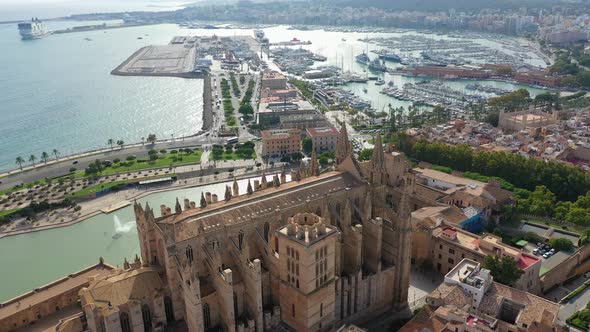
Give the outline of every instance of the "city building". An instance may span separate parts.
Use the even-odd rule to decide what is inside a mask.
[[[271,130],[265,130],[261,132],[262,146],[262,156],[265,157],[273,155],[287,155],[301,151],[301,135],[299,130],[295,129],[275,129]]]
[[[251,185],[243,195],[235,182],[233,188],[227,187],[224,201],[216,202],[210,194],[202,195],[199,207],[189,204],[182,208],[178,202],[174,210],[161,205],[161,217],[156,217],[152,208],[135,204],[141,255],[145,264],[158,271],[164,284],[159,294],[170,294],[175,320],[184,320],[190,332],[219,328],[229,331],[276,331],[285,326],[298,331],[334,330],[344,325],[381,316],[409,317],[407,294],[409,286],[411,235],[410,214],[415,204],[423,204],[414,198],[415,183],[405,160],[384,152],[379,136],[371,162],[359,163],[354,159],[347,133],[343,129],[336,152],[337,170],[319,174],[317,156],[313,157],[309,167],[305,167],[292,174],[293,182],[286,182],[284,173],[267,182],[265,177]],[[406,174],[399,180],[396,174]]]
[[[502,206],[513,203],[514,200],[510,192],[501,188],[501,183],[497,180],[493,179],[486,183],[439,171],[428,168],[417,167],[413,170],[416,174],[416,181],[424,195],[427,195],[437,202],[458,207],[467,218],[460,226],[472,232],[481,232],[485,222],[497,222],[502,214]]]
[[[561,77],[552,76],[544,71],[529,71],[527,72],[517,73],[514,78],[515,81],[520,83],[540,86],[551,87],[558,87],[561,82]]]
[[[39,325],[46,320],[44,326],[56,328],[65,325],[72,325],[79,326],[78,331],[82,331],[82,323],[79,318],[83,315],[81,308],[77,304],[79,291],[90,284],[89,279],[107,276],[117,269],[107,264],[101,259],[99,263],[69,275],[0,304],[0,331],[12,331],[20,328],[25,329],[34,324]],[[61,320],[70,321],[60,325]]]
[[[337,129],[333,127],[324,127],[320,128],[306,128],[306,132],[308,137],[312,140],[312,144],[315,149],[318,153],[329,151],[335,151],[337,144],[339,133]]]
[[[516,112],[506,112],[502,110],[500,113],[498,127],[505,130],[512,131],[516,131],[528,128],[539,128],[554,124],[558,121],[558,112],[554,111],[549,113],[534,109],[532,106],[530,109]]]
[[[536,294],[540,293],[540,272],[542,263],[540,259],[521,250],[504,244],[499,237],[489,234],[480,236],[462,229],[449,218],[450,212],[445,215],[439,214],[432,215],[431,209],[441,209],[434,207],[426,207],[412,212],[412,223],[414,228],[412,256],[416,261],[431,262],[435,271],[445,274],[451,270],[461,259],[466,258],[476,261],[482,264],[487,256],[496,256],[501,257],[508,256],[513,258],[520,269],[524,272],[514,286],[518,289]]]
[[[284,116],[294,115],[299,116],[316,114],[321,115],[311,103],[305,100],[290,99],[292,100],[282,100],[266,103],[262,102],[259,104],[258,117],[258,123],[263,126],[270,127],[277,126],[281,126],[281,117]]]
[[[480,264],[468,259],[464,259],[445,275],[444,283],[427,296],[425,307],[405,325],[399,331],[404,332],[415,332],[430,331],[434,332],[453,331],[474,331],[489,332],[496,331],[500,332],[517,331],[557,331],[561,330],[556,325],[559,309],[559,305],[529,293],[494,282],[489,270],[482,268]]]
[[[278,72],[274,71],[265,71],[262,76],[261,83],[261,89],[278,90],[285,90],[287,87],[287,78],[282,74]]]

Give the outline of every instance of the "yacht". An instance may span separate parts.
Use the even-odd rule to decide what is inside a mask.
[[[357,55],[355,58],[356,62],[365,65],[369,65],[371,61],[367,54],[365,53],[364,53]]]
[[[20,23],[18,25],[19,32],[23,40],[39,39],[44,37],[50,34],[50,32],[46,26],[43,22],[36,18],[32,18],[30,22],[26,22]]]
[[[384,85],[385,83],[385,82],[382,78],[378,78],[378,79],[375,83],[375,85]]]
[[[394,53],[384,52],[379,55],[379,58],[386,61],[400,62],[401,61],[401,57]]]
[[[369,64],[369,69],[373,71],[384,72],[388,69],[387,68],[379,59],[373,59]]]

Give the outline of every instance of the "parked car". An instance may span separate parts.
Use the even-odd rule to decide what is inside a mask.
[[[536,248],[533,250],[533,254],[535,255],[539,255],[540,250],[538,249],[540,248]]]
[[[552,256],[552,253],[551,255],[548,251],[547,253],[543,254],[543,258],[547,259],[548,258]]]

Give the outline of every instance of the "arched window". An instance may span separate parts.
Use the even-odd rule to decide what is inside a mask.
[[[211,320],[210,313],[210,309],[208,304],[204,304],[203,307],[203,311],[204,327],[205,329],[209,329],[211,326]]]
[[[270,226],[268,222],[265,222],[264,227],[264,239],[268,242],[269,240],[269,236]]]
[[[186,248],[186,256],[190,264],[191,263],[192,263],[194,258],[193,255],[193,250],[191,245],[188,245]]]
[[[320,317],[324,316],[323,315],[323,303],[321,303],[320,306]]]
[[[238,301],[237,295],[234,291],[233,295],[234,309],[234,316],[237,320],[237,318],[239,315],[238,310],[239,312]]]
[[[126,312],[121,312],[120,315],[120,323],[122,332],[132,332],[130,323],[129,316]]]
[[[337,217],[338,215],[340,218],[341,214],[341,204],[339,203],[337,203],[335,208],[336,208]]]
[[[243,246],[244,237],[244,233],[243,230],[241,230],[239,231],[238,240],[238,245],[240,250],[242,250]]]
[[[319,207],[318,209],[317,209],[315,214],[318,216],[321,216],[321,211]]]
[[[170,323],[174,321],[174,315],[172,301],[170,297],[166,296],[164,299],[165,309],[165,311],[167,323]]]
[[[292,304],[292,317],[295,317],[295,304]]]
[[[150,309],[148,305],[143,303],[142,308],[142,316],[144,327],[144,332],[150,332],[152,329],[152,318]]]

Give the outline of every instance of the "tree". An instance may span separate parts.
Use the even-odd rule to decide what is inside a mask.
[[[37,157],[33,154],[31,154],[29,158],[29,162],[31,162],[33,166],[35,166],[35,162],[37,159]]]
[[[57,149],[53,149],[53,151],[52,151],[55,157],[55,160],[58,160],[59,151]]]
[[[313,143],[311,138],[306,138],[302,140],[302,148],[303,150],[306,154],[310,154],[312,151],[313,147]]]
[[[44,151],[43,153],[42,151],[41,158],[46,165],[47,162],[49,157],[48,153]]]
[[[570,251],[572,250],[574,246],[571,240],[563,238],[552,238],[549,242],[551,246],[557,250],[564,251]]]
[[[366,161],[371,159],[373,153],[373,149],[364,149],[359,153],[358,160],[361,161]]]
[[[486,256],[484,262],[484,267],[490,271],[495,281],[506,285],[511,286],[517,281],[524,272],[517,265],[515,259],[510,256],[505,256],[501,258],[497,256]]]
[[[246,104],[241,105],[238,110],[239,113],[245,115],[252,115],[254,112],[253,107],[248,103],[244,103]]]
[[[146,144],[145,143],[145,137],[141,137],[142,145]]]
[[[15,163],[19,165],[20,170],[22,171],[23,168],[22,165],[25,161],[21,156],[18,156],[16,159]]]
[[[116,144],[119,145],[120,149],[122,149],[124,144],[124,141],[122,140],[117,140]]]
[[[153,143],[154,145],[157,139],[155,134],[149,134],[147,140],[149,142],[153,145]]]
[[[114,140],[111,138],[109,138],[107,142],[107,144],[109,144],[112,150],[113,148]]]

